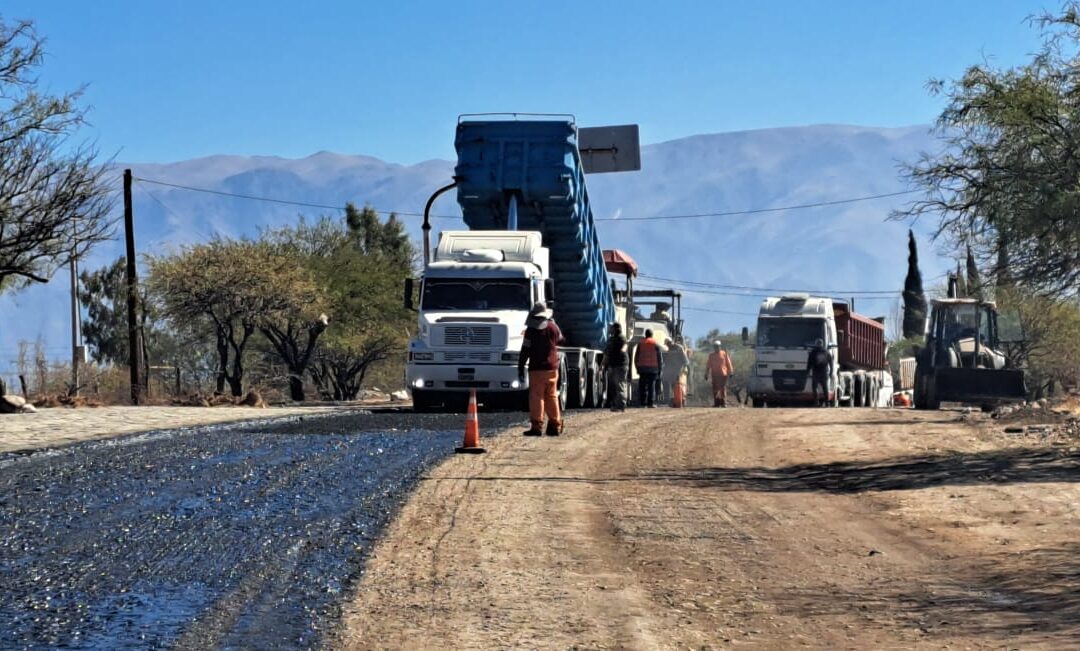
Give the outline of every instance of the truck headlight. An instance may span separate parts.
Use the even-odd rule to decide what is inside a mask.
[[[410,353],[412,361],[434,361],[434,352],[414,352]]]
[[[421,378],[417,378],[413,383],[414,388],[422,388],[424,387],[424,383],[425,381]]]
[[[520,381],[515,379],[515,380],[511,381],[510,385],[512,389],[518,389],[522,386]]]

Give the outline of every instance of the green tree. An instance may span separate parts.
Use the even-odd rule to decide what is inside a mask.
[[[126,365],[128,361],[128,337],[126,313],[127,287],[125,277],[125,257],[120,257],[111,264],[93,271],[83,270],[80,275],[79,299],[88,317],[82,321],[82,332],[87,344],[91,347],[91,355],[96,363]]]
[[[921,275],[918,265],[918,258],[917,245],[912,231],[909,229],[908,251],[908,268],[902,295],[904,304],[902,333],[904,338],[923,337],[927,315],[927,301],[923,289]]]
[[[91,146],[71,146],[70,139],[85,121],[85,110],[78,106],[82,90],[62,95],[51,95],[38,87],[36,72],[44,60],[43,43],[30,22],[5,23],[0,19],[0,291],[36,282],[46,283],[57,268],[67,263],[72,256],[82,257],[92,246],[111,237],[112,223],[108,218],[111,202],[104,178],[109,169],[96,161],[97,153]]]
[[[261,239],[273,247],[276,252],[309,270],[320,288],[320,303],[307,305],[298,310],[283,311],[275,317],[263,320],[258,328],[270,344],[277,358],[286,366],[291,400],[302,401],[306,398],[303,379],[315,355],[319,338],[327,329],[330,317],[321,310],[327,284],[333,282],[330,277],[318,275],[322,267],[321,260],[334,255],[349,244],[349,234],[341,222],[324,217],[311,224],[302,218],[297,225],[283,227],[265,232]]]
[[[945,97],[947,104],[936,123],[943,147],[905,169],[909,179],[925,191],[924,197],[901,215],[913,217],[928,214],[939,216],[937,234],[961,249],[969,244],[982,267],[996,275],[1007,274],[1015,285],[1058,296],[1075,296],[1080,290],[1080,181],[1076,152],[1080,150],[1080,47],[1080,4],[1071,1],[1058,15],[1045,15],[1036,22],[1043,28],[1044,40],[1041,50],[1024,66],[998,70],[986,64],[970,67],[960,79],[949,83],[932,81],[932,91]]]
[[[339,400],[355,399],[370,370],[404,348],[414,316],[402,306],[401,290],[405,278],[411,276],[415,252],[401,224],[393,214],[383,223],[370,207],[359,210],[348,203],[344,223],[344,239],[338,243],[331,254],[312,258],[312,267],[321,286],[325,288],[333,322],[315,353],[309,372],[323,398]]]
[[[966,286],[968,295],[983,300],[985,295],[982,285],[981,277],[978,266],[970,246],[968,246],[966,253]]]
[[[241,240],[216,239],[208,243],[190,246],[173,255],[150,258],[149,284],[153,296],[159,301],[164,314],[176,325],[205,319],[213,329],[218,360],[217,390],[223,393],[226,382],[234,396],[242,396],[246,347],[259,327],[320,304],[320,292],[309,271],[297,263],[296,259],[282,253],[266,243]]]
[[[1051,391],[1055,385],[1070,387],[1080,386],[1080,300],[1072,298],[1065,299],[1037,294],[1023,288],[1013,287],[997,288],[996,297],[1001,313],[1000,323],[1003,338],[1007,340],[1008,356],[1013,363],[1026,367],[1029,391],[1037,398]]]

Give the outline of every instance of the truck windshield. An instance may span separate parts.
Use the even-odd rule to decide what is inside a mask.
[[[758,341],[758,346],[769,347],[791,347],[808,348],[814,346],[817,339],[824,339],[824,324],[823,320],[798,318],[790,319],[769,318],[759,320],[757,331]]]
[[[530,286],[528,279],[500,279],[496,280],[448,279],[425,279],[423,291],[422,308],[428,310],[527,310],[531,307]]]

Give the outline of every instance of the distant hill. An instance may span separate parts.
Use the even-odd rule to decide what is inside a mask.
[[[616,220],[599,222],[602,246],[626,250],[640,263],[642,274],[705,283],[755,287],[854,290],[900,289],[906,260],[906,224],[886,221],[889,211],[911,200],[904,196],[801,210],[696,219],[634,221],[630,218],[722,212],[814,203],[904,190],[896,168],[933,145],[926,126],[888,129],[838,125],[820,125],[693,136],[643,147],[641,172],[592,176],[588,181],[596,218]],[[120,164],[116,168],[131,167],[139,178],[226,192],[331,206],[351,201],[381,209],[420,213],[430,193],[449,180],[454,164],[439,159],[405,167],[366,156],[321,152],[305,158],[216,156],[168,164]],[[134,191],[137,245],[140,253],[159,252],[182,243],[204,240],[216,233],[230,236],[255,235],[259,228],[292,222],[300,215],[330,214],[330,210],[244,200],[137,181]],[[50,357],[66,359],[70,339],[67,274],[61,273],[50,284],[0,298],[0,373],[9,374],[18,340],[33,340],[41,332]],[[712,327],[727,329],[752,324],[759,298],[686,292],[684,306],[743,314],[686,310],[684,314],[691,334],[700,336]],[[929,287],[950,262],[934,257],[925,236],[920,242],[924,279]],[[896,300],[857,299],[857,310],[876,315],[894,316]],[[98,267],[122,253],[122,240],[98,249],[83,267]],[[437,201],[436,214],[459,215],[452,193]],[[438,219],[436,229],[461,227],[460,220]],[[419,217],[405,217],[415,238],[420,236]],[[638,286],[665,284],[644,278]],[[709,293],[728,289],[697,287]]]

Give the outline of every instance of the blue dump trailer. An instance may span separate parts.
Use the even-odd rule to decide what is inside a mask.
[[[481,116],[459,118],[455,141],[458,156],[453,187],[468,231],[442,231],[434,257],[429,260],[425,218],[425,269],[420,288],[418,334],[410,343],[406,379],[417,411],[460,404],[475,389],[482,404],[527,405],[527,384],[517,380],[516,365],[527,311],[534,302],[548,302],[566,339],[561,349],[560,397],[567,407],[600,407],[605,395],[599,368],[609,323],[626,321],[626,306],[616,304],[589,201],[578,129],[571,116],[550,116],[543,119],[510,119]],[[412,306],[412,282],[406,300]]]
[[[606,342],[607,325],[615,321],[615,304],[595,226],[577,140],[577,129],[571,119],[535,121],[460,121],[454,142],[459,159],[454,173],[458,177],[457,198],[469,230],[519,230],[540,232],[544,246],[550,250],[550,273],[555,289],[555,317],[562,329],[569,347],[603,348]],[[516,204],[517,226],[511,226],[511,208]]]

